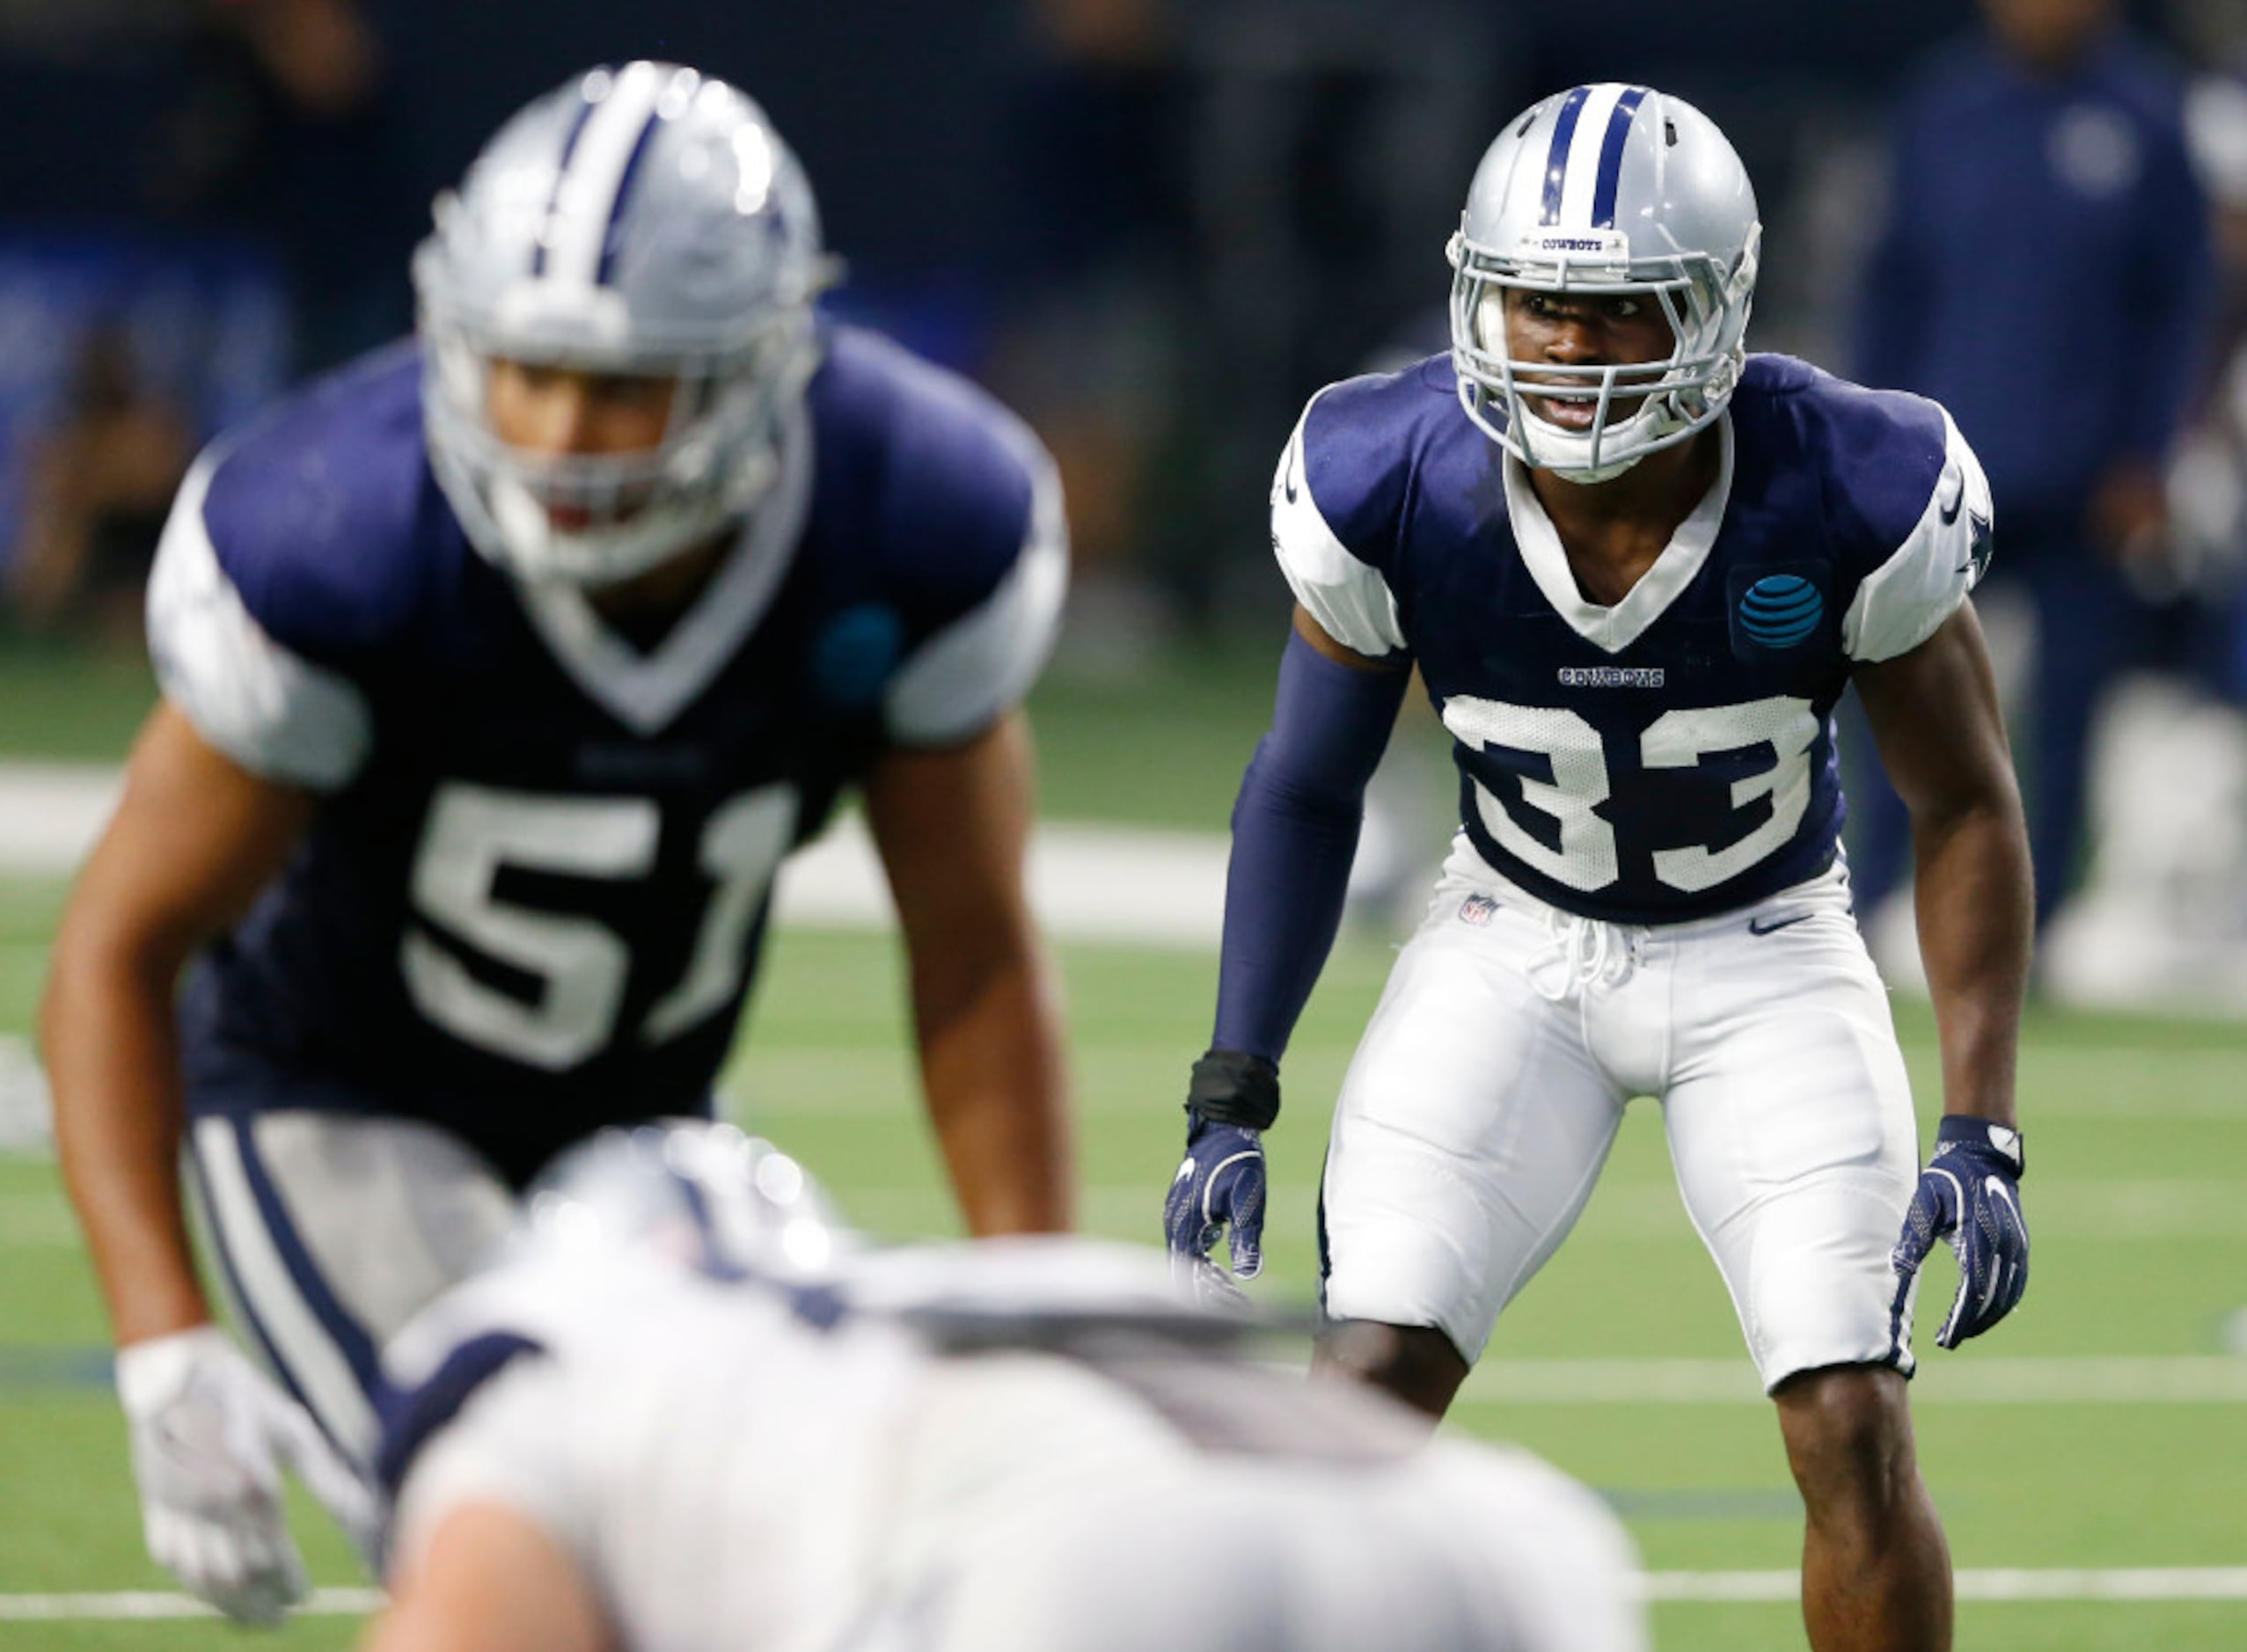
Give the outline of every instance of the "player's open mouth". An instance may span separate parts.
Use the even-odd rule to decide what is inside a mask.
[[[542,503],[549,524],[556,532],[582,533],[630,522],[647,508],[652,498],[652,490],[637,486],[611,499],[593,505],[548,499]]]
[[[1518,386],[1527,411],[1546,423],[1571,433],[1585,433],[1591,431],[1598,419],[1599,404],[1595,397],[1562,398],[1534,394],[1536,380],[1519,380]],[[1610,427],[1636,414],[1647,399],[1643,393],[1627,397],[1616,393],[1608,403],[1607,421]],[[1570,389],[1582,385],[1582,380],[1569,381]]]
[[[1591,401],[1566,400],[1533,397],[1527,398],[1532,411],[1547,422],[1568,430],[1588,431],[1592,428],[1597,413],[1597,403]]]

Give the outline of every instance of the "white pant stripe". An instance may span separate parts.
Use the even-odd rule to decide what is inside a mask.
[[[1601,156],[1615,107],[1630,87],[1621,83],[1603,83],[1594,86],[1579,113],[1567,162],[1559,227],[1582,229],[1591,226]]]
[[[231,1119],[208,1117],[194,1123],[195,1148],[211,1207],[209,1219],[251,1312],[304,1395],[343,1448],[362,1462],[370,1461],[377,1440],[377,1419],[347,1358],[329,1336],[299,1290],[258,1208]]]
[[[665,77],[653,64],[636,63],[618,77],[606,97],[588,119],[558,189],[548,234],[546,278],[589,287],[597,281],[610,223],[627,163],[655,107]]]

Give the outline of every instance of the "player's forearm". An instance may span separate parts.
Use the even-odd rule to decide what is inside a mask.
[[[194,1269],[182,1205],[178,1166],[183,1123],[172,998],[176,969],[73,940],[66,934],[59,944],[42,1013],[42,1038],[55,1098],[57,1144],[65,1181],[87,1240],[121,1346],[201,1323],[211,1316]]]
[[[923,1085],[929,1115],[969,1229],[975,1236],[1067,1230],[1074,1218],[1072,1123],[1057,990],[1049,962],[1032,934],[1025,933],[1006,941],[976,968],[916,970],[913,990]]]
[[[1914,826],[1914,847],[1918,864],[1915,903],[1922,960],[1934,1004],[1941,1047],[1945,1110],[2014,1125],[2016,1059],[2022,1004],[2026,987],[2033,925],[2033,897],[2025,836],[2016,795],[2009,789],[1970,808]]]
[[[1270,774],[1269,747],[1261,747],[1246,776],[1233,815],[1213,1046],[1278,1063],[1337,935],[1362,821],[1362,799],[1341,802],[1306,799]]]
[[[1213,1044],[1277,1064],[1338,932],[1350,872],[1361,826],[1365,789],[1380,758],[1409,678],[1403,670],[1358,669],[1321,654],[1298,632],[1283,655],[1273,724],[1246,772],[1234,809]]]
[[[597,1595],[581,1567],[531,1518],[501,1502],[469,1501],[442,1516],[412,1564],[392,1576],[392,1602],[369,1626],[358,1652],[604,1652],[618,1644]]]

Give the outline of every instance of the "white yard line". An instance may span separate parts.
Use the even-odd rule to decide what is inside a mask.
[[[1087,824],[1048,824],[1038,828],[1031,851],[1028,878],[1033,904],[1051,933],[1066,938],[1215,949],[1221,917],[1227,838],[1222,834],[1129,830]],[[120,771],[109,766],[0,762],[0,874],[62,875],[76,868],[112,812],[121,787]],[[850,815],[788,860],[779,880],[775,921],[784,925],[831,928],[887,928],[894,921],[885,883],[861,822]]]
[[[2143,1603],[2247,1599],[2247,1568],[1965,1569],[1955,1579],[1958,1599],[1989,1602],[2048,1601]],[[212,1609],[184,1594],[153,1590],[67,1594],[0,1594],[0,1623],[77,1620],[146,1621],[216,1617]],[[1650,1573],[1642,1578],[1646,1598],[1658,1602],[1793,1603],[1799,1592],[1799,1576],[1790,1570]],[[298,1616],[359,1616],[377,1610],[384,1599],[379,1590],[362,1588],[323,1588],[296,1610]]]
[[[1963,1600],[1997,1602],[2035,1601],[2144,1602],[2247,1599],[2247,1567],[2082,1569],[1962,1569],[1954,1575],[1957,1597]],[[1793,1602],[1799,1595],[1798,1573],[1776,1571],[1658,1572],[1644,1575],[1645,1591],[1650,1600],[1674,1602]]]
[[[0,764],[0,872],[32,875],[56,874],[70,871],[84,855],[113,809],[121,787],[121,771],[113,766],[8,761]]]
[[[0,1594],[0,1622],[41,1622],[68,1620],[143,1621],[216,1617],[216,1610],[185,1594],[150,1590],[88,1593]],[[380,1590],[363,1588],[326,1588],[314,1590],[309,1599],[296,1609],[296,1616],[364,1615],[379,1608],[384,1598]]]
[[[2005,1357],[1922,1350],[1912,1395],[1915,1404],[2039,1405],[2247,1404],[2247,1358],[2228,1356]],[[1511,1359],[1494,1352],[1472,1371],[1461,1393],[1462,1401],[1503,1405],[1763,1405],[1767,1403],[1753,1368],[1744,1360],[1716,1358]]]
[[[1219,939],[1228,837],[1223,833],[1150,830],[1080,823],[1045,823],[1034,834],[1028,875],[1032,903],[1050,934],[1066,939],[1214,950]],[[121,771],[113,765],[0,760],[0,875],[59,876],[76,868],[113,810],[121,787]],[[852,815],[787,862],[779,880],[774,916],[781,925],[845,929],[887,928],[893,920],[886,887],[860,821]],[[2145,1095],[2142,1072],[2130,1049],[2053,1051],[2059,1059],[2094,1064],[2115,1112],[2135,1117],[2160,1116],[2161,1097]],[[2204,1060],[2228,1078],[2238,1060],[2233,1052],[2212,1050],[2183,1058]],[[2237,1115],[2221,1100],[2208,1116]],[[2192,1099],[2184,1104],[2189,1117],[2206,1103]],[[2103,1115],[2107,1102],[2076,1103]],[[2042,1057],[2031,1050],[2025,1065]]]

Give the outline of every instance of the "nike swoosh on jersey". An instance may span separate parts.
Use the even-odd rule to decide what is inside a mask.
[[[1957,521],[1964,503],[1965,490],[1965,482],[1963,471],[1954,466],[1946,466],[1939,486],[1954,484],[1946,502],[1938,493],[1937,502],[1939,519],[1947,527]]]
[[[1815,912],[1802,912],[1767,922],[1757,918],[1751,918],[1748,925],[1749,932],[1758,936],[1766,935],[1805,921],[1815,916]]]

